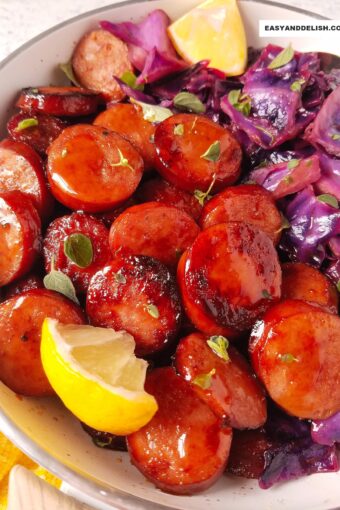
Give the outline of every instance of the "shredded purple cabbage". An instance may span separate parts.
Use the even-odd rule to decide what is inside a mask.
[[[252,171],[250,175],[250,179],[261,185],[265,188],[272,192],[274,197],[278,199],[302,190],[307,186],[319,180],[321,175],[318,155],[315,155],[308,158],[298,159],[293,159],[283,162],[258,168]]]
[[[314,187],[319,194],[330,194],[336,197],[340,202],[340,159],[335,158],[330,156],[325,153],[320,151],[319,154],[319,158],[321,170],[321,175],[320,179],[316,182]]]
[[[329,418],[324,420],[314,420],[312,423],[312,430],[311,434],[314,442],[324,445],[332,445],[335,443],[340,443],[340,411]]]
[[[327,446],[314,443],[311,438],[305,437],[283,444],[277,448],[265,452],[265,469],[259,480],[259,486],[264,489],[268,489],[277,483],[294,479],[315,473],[330,472],[335,472],[339,470],[339,465],[336,450],[334,446]]]

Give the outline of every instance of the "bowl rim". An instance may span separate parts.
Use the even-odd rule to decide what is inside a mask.
[[[107,505],[111,505],[106,496],[116,494],[117,498],[114,504],[116,510],[127,510],[123,503],[132,504],[136,504],[140,503],[140,509],[157,510],[162,510],[169,508],[166,505],[155,503],[138,496],[132,495],[122,490],[111,487],[107,487],[85,477],[72,468],[67,466],[58,460],[28,437],[0,407],[0,430],[6,437],[29,457],[42,466],[48,466],[48,470],[84,497],[94,498],[98,501]],[[123,0],[118,2],[87,11],[63,21],[51,27],[32,38],[20,46],[12,52],[0,62],[0,71],[18,55],[51,33],[57,30],[89,16],[96,15],[106,11],[128,5],[136,4],[145,2],[146,0]],[[312,18],[322,20],[329,20],[329,18],[311,11],[271,0],[241,0],[244,2],[250,2],[282,8],[286,10],[306,15]],[[151,3],[156,0],[148,0]]]

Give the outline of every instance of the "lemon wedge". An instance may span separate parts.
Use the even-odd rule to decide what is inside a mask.
[[[134,356],[135,343],[133,337],[126,332],[96,327],[79,325],[64,325],[53,319],[46,318],[42,326],[41,349],[41,357],[44,370],[52,386],[67,408],[79,419],[89,426],[99,430],[119,435],[129,434],[139,429],[149,421],[157,410],[157,404],[153,396],[144,391],[147,362]]]
[[[173,23],[168,28],[169,35],[177,51],[184,59],[193,64],[201,60],[210,59],[210,66],[225,72],[229,76],[236,76],[242,74],[245,70],[247,62],[247,44],[245,31],[236,0],[208,0],[193,9]]]

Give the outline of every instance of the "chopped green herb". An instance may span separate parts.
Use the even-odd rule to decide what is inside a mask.
[[[123,273],[117,272],[114,277],[115,281],[120,284],[125,284],[127,280],[126,281],[126,277],[122,274]]]
[[[282,67],[291,61],[294,57],[294,51],[291,45],[290,44],[285,48],[272,60],[268,66],[269,69],[276,69]]]
[[[184,133],[184,125],[181,123],[175,126],[173,131],[175,135],[182,136]]]
[[[75,233],[70,235],[65,239],[64,244],[64,252],[67,258],[76,265],[81,268],[86,268],[92,263],[93,259],[93,248],[91,240],[89,237],[80,233]]]
[[[302,86],[305,82],[305,80],[303,79],[299,79],[297,80],[291,84],[290,89],[293,91],[300,92],[302,88]]]
[[[146,304],[146,310],[152,318],[158,319],[160,315],[157,306],[156,306],[152,304],[148,304],[147,306]]]
[[[37,94],[39,93],[39,89],[37,88],[30,88],[29,91],[30,89],[30,93]]]
[[[71,280],[67,275],[60,271],[54,269],[54,260],[52,259],[51,267],[51,271],[44,277],[43,282],[46,289],[51,290],[58,292],[62,294],[76,303],[79,304],[73,284]]]
[[[143,102],[138,101],[130,97],[130,102],[140,105],[143,111],[143,118],[147,121],[153,123],[157,123],[161,122],[174,114],[167,108],[162,107],[157,105],[148,104]]]
[[[267,289],[263,289],[262,292],[262,297],[266,299],[272,299],[272,297],[270,293],[269,293]]]
[[[333,134],[331,137],[332,139],[336,141],[339,140],[340,140],[340,134]]]
[[[38,126],[39,123],[37,119],[33,118],[26,118],[19,122],[16,128],[15,129],[16,132],[19,132],[28,128]]]
[[[114,167],[120,166],[129,168],[130,170],[134,170],[132,166],[129,163],[128,159],[125,158],[122,153],[120,149],[117,146],[117,149],[119,156],[120,159],[118,163],[111,163],[111,166]]]
[[[294,178],[293,180],[292,176],[288,175],[285,178],[284,176],[283,182],[286,184],[292,184],[294,182]]]
[[[180,92],[174,97],[173,102],[174,105],[177,109],[199,114],[205,112],[205,106],[197,96],[191,93],[187,92]]]
[[[137,84],[137,78],[135,74],[133,72],[129,71],[125,71],[121,77],[120,78],[123,82],[133,89],[143,91],[144,87],[144,85],[142,84]]]
[[[155,136],[156,135],[152,134],[149,139],[152,144],[156,143],[155,142]]]
[[[298,159],[290,159],[292,160],[288,161],[287,167],[288,169],[292,169],[298,166],[300,162],[300,160]]]
[[[63,72],[70,82],[79,87],[83,87],[81,85],[76,78],[74,74],[72,65],[71,61],[68,62],[59,64],[59,67]],[[38,93],[38,89],[36,89],[37,91]]]
[[[205,201],[210,199],[211,198],[210,193],[215,183],[216,177],[215,175],[207,191],[205,192],[204,192],[200,190],[195,190],[194,192],[194,196],[198,201],[201,206],[204,206]]]
[[[216,373],[216,369],[214,367],[210,372],[205,374],[201,374],[195,377],[192,381],[192,383],[200,387],[205,390],[210,388],[211,384],[212,376]]]
[[[214,141],[209,147],[204,154],[203,154],[199,157],[208,161],[214,162],[218,162],[220,155],[220,147],[221,149],[220,141]]]
[[[289,353],[286,353],[282,355],[281,353],[279,356],[280,360],[285,363],[290,364],[294,362],[298,362],[299,360],[293,354]]]
[[[230,359],[227,350],[229,346],[229,341],[224,336],[220,335],[214,335],[216,336],[211,336],[207,341],[208,346],[209,346],[216,355],[229,363]]]
[[[317,197],[317,198],[319,201],[327,204],[333,207],[338,209],[339,208],[338,201],[335,196],[334,196],[330,194],[322,194]]]
[[[241,95],[241,91],[242,90],[238,89],[237,90],[233,90],[229,92],[228,97],[228,99],[231,105],[236,109],[241,112],[244,116],[248,117],[250,113],[251,109],[251,99],[248,95],[242,94],[244,95]]]

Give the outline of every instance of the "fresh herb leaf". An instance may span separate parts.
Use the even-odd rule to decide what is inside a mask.
[[[16,132],[19,132],[28,128],[38,126],[39,123],[37,119],[33,118],[26,118],[19,122],[16,128],[15,129]]]
[[[158,319],[160,315],[159,312],[158,307],[153,304],[149,304],[145,306],[146,310],[152,318]]]
[[[83,234],[79,233],[75,233],[68,236],[64,241],[64,252],[67,258],[76,265],[81,268],[86,268],[92,263],[93,259],[93,248],[92,244],[91,239]]]
[[[208,346],[209,346],[214,353],[221,358],[229,363],[230,359],[227,350],[229,346],[229,342],[224,336],[220,335],[214,335],[216,336],[211,336],[207,341]]]
[[[317,198],[319,201],[327,204],[335,208],[339,208],[338,199],[337,201],[336,197],[330,194],[322,194],[317,197]]]
[[[216,176],[214,174],[214,177],[207,191],[205,192],[204,192],[200,190],[195,190],[194,192],[194,196],[198,201],[201,206],[204,206],[205,201],[210,199],[211,197],[210,193],[214,185],[216,180]]]
[[[123,82],[133,89],[136,90],[143,91],[144,89],[144,85],[142,84],[137,84],[137,78],[135,74],[131,71],[125,71],[121,77],[120,78]]]
[[[205,374],[201,374],[195,377],[192,381],[192,383],[200,387],[205,390],[210,388],[211,384],[212,376],[216,373],[216,369],[214,367],[210,372]]]
[[[199,157],[208,161],[214,162],[217,162],[220,156],[220,150],[221,148],[220,141],[214,141],[209,147],[204,154],[203,154]]]
[[[267,289],[263,289],[262,292],[262,297],[265,299],[272,299],[272,297],[270,293],[269,293]]]
[[[157,105],[148,104],[143,102],[138,101],[130,97],[130,102],[140,105],[143,111],[143,118],[147,121],[153,123],[157,123],[161,122],[174,114],[167,108],[162,107]]]
[[[333,134],[331,137],[332,139],[336,141],[339,140],[340,140],[340,134]]]
[[[281,361],[285,363],[290,364],[294,362],[298,362],[298,358],[296,358],[293,354],[289,353],[284,353],[286,354],[280,354],[279,357]]]
[[[175,126],[173,131],[175,135],[182,136],[184,133],[184,125],[181,123]]]
[[[83,87],[82,86],[75,77],[71,61],[68,62],[59,64],[59,68],[61,69],[68,79],[71,82],[75,85],[79,87]]]
[[[283,182],[286,184],[291,184],[295,181],[294,180],[291,175],[286,175],[288,176],[284,177]]]
[[[290,44],[285,48],[269,63],[268,68],[271,69],[276,69],[282,67],[291,61],[294,57],[294,51],[291,45]]]
[[[230,91],[228,95],[228,99],[231,105],[236,109],[241,112],[244,116],[248,117],[250,113],[251,109],[251,98],[247,95],[241,95],[241,90],[237,89],[239,90],[234,90]]]
[[[126,277],[122,274],[123,273],[117,272],[114,277],[115,281],[120,284],[125,284],[127,280],[126,281]]]
[[[205,106],[197,96],[191,93],[187,92],[180,92],[174,97],[173,102],[174,106],[178,109],[188,111],[193,113],[197,113],[197,114],[205,112]]]
[[[126,159],[119,148],[117,146],[117,150],[120,158],[119,162],[113,164],[112,162],[110,166],[115,167],[120,166],[129,168],[130,170],[134,170],[132,166],[129,163],[128,159]]]
[[[299,79],[295,81],[290,85],[290,89],[293,91],[300,92],[302,88],[302,86],[305,82],[305,80],[303,79]]]
[[[155,135],[153,134],[151,135],[150,136],[149,140],[153,145],[155,142]]]
[[[73,284],[71,280],[67,275],[60,271],[54,269],[52,263],[52,268],[50,272],[44,277],[43,282],[46,289],[55,291],[63,295],[71,300],[77,304],[79,304]]]
[[[298,159],[290,159],[292,160],[288,161],[287,167],[288,169],[292,169],[298,166],[300,162],[300,160]]]

